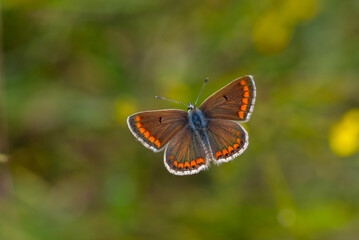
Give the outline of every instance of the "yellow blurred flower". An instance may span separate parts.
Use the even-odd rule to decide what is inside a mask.
[[[358,151],[359,147],[359,109],[353,109],[344,114],[342,119],[331,127],[329,134],[329,144],[331,149],[335,154],[339,156],[344,157],[352,155]]]
[[[317,0],[287,0],[283,2],[283,8],[282,10],[285,15],[286,19],[291,22],[301,21],[309,19],[313,17],[317,14],[318,7],[318,3]]]
[[[284,22],[279,16],[279,15],[274,12],[269,12],[271,13],[266,14],[259,19],[254,26],[253,33],[253,40],[254,44],[258,51],[264,54],[272,54],[277,53],[283,50],[288,44],[289,39],[291,35],[291,30]]]
[[[116,99],[115,103],[114,104],[114,118],[116,122],[117,123],[123,125],[121,124],[126,124],[127,117],[130,115],[135,113],[137,107],[136,100],[133,98],[129,96],[123,96],[123,97]]]
[[[283,0],[278,2],[278,5],[261,16],[254,25],[252,38],[253,38],[254,45],[258,51],[264,54],[274,54],[280,52],[288,45],[293,29],[300,22],[314,17],[318,11],[318,0]]]

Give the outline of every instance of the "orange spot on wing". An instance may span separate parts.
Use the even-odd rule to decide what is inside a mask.
[[[228,146],[228,152],[230,153],[235,150],[230,146],[229,148]]]
[[[248,92],[244,92],[244,95],[243,96],[247,98],[250,97],[250,93]]]
[[[197,161],[197,165],[204,164],[204,162],[203,158],[199,158],[195,161]]]
[[[228,152],[225,148],[223,151],[223,155],[224,157],[227,153],[228,155]]]
[[[147,139],[152,143],[155,141],[155,137],[152,136]]]
[[[243,89],[243,91],[249,91],[249,90],[248,86],[244,86]]]
[[[248,104],[248,98],[243,98],[242,101],[243,104]]]
[[[196,168],[197,166],[197,164],[195,160],[192,160],[191,163],[191,167],[195,166]]]
[[[240,138],[237,138],[237,143],[240,144],[241,144],[241,142]]]
[[[136,116],[135,119],[136,122],[138,122],[142,119],[138,116]]]
[[[169,160],[173,161],[174,160],[174,156],[170,155],[172,156],[169,156]]]
[[[176,168],[178,165],[177,161],[174,161],[173,163],[175,166]]]
[[[216,157],[217,159],[222,156],[222,152],[221,151],[217,151],[219,152],[216,152]]]
[[[242,111],[246,111],[247,107],[247,105],[241,105],[241,107],[240,107]]]
[[[149,131],[146,131],[144,134],[144,135],[147,139],[150,135]]]
[[[145,130],[144,128],[139,128],[140,133],[142,134],[146,131]]]
[[[178,169],[179,168],[183,169],[183,163],[179,163],[178,165]]]
[[[239,137],[240,136],[240,132],[239,131],[236,133]]]
[[[186,167],[190,168],[190,163],[189,162],[185,162],[184,167]]]
[[[233,145],[234,149],[238,149],[239,147],[239,145],[237,144],[235,144]]]
[[[244,119],[244,112],[240,111],[238,113],[240,119]]]
[[[136,127],[139,128],[143,125],[140,123],[136,123]]]
[[[239,83],[242,85],[246,85],[246,81],[244,80],[243,80]]]
[[[160,148],[161,144],[159,140],[157,140],[154,142],[157,147]]]

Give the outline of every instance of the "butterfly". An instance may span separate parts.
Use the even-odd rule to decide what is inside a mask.
[[[203,170],[208,168],[211,161],[218,165],[224,162],[227,162],[242,154],[248,146],[248,132],[238,123],[248,121],[252,113],[254,107],[256,96],[256,90],[255,83],[252,76],[248,75],[236,79],[213,94],[202,103],[199,108],[195,106],[207,80],[206,79],[198,96],[195,104],[189,103],[188,105],[161,97],[155,97],[186,105],[188,111],[171,109],[165,110],[147,111],[135,113],[127,118],[127,123],[130,130],[135,137],[146,147],[155,152],[159,152],[165,149],[164,154],[164,164],[169,172],[176,175],[188,175],[195,174]]]

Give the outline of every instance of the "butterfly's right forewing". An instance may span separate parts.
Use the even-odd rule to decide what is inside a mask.
[[[149,111],[136,113],[132,115],[127,118],[127,122],[130,129],[134,136],[146,147],[156,152],[163,150],[166,145],[171,141],[173,137],[177,135],[188,123],[187,112],[180,110],[161,110],[157,111]]]
[[[199,108],[204,114],[208,119],[220,119],[227,120],[248,121],[250,117],[253,110],[256,97],[256,89],[254,81],[252,76],[248,75],[248,76],[241,77],[233,81],[224,87],[213,94],[204,101]]]

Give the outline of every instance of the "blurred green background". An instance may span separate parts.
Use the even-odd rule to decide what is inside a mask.
[[[61,0],[3,0],[1,4],[2,57],[0,133],[0,240],[68,239],[321,239],[358,239],[359,233],[359,20],[359,0],[257,0],[229,1],[213,0],[199,1],[131,0],[83,1]],[[246,152],[233,161],[193,176],[180,177],[169,174],[164,166],[162,153],[154,154],[135,140],[126,125],[126,117],[137,111],[184,107],[153,98],[158,95],[187,103],[195,99],[205,77],[210,79],[200,101],[234,79],[247,74],[254,75],[257,87],[257,99],[252,118],[245,126],[249,133],[250,144]]]

